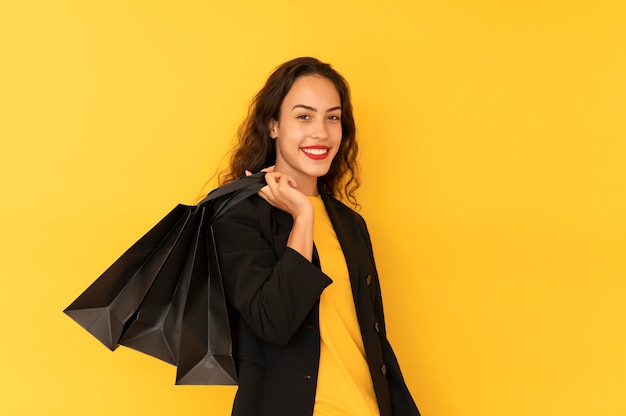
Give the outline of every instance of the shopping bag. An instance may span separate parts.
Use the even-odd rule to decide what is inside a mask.
[[[210,224],[235,204],[257,192],[265,183],[263,173],[241,178],[213,191],[197,206],[178,205],[146,234],[130,248],[64,311],[69,316],[113,351],[119,343],[178,366],[177,384],[237,384],[227,303],[225,299]]]
[[[204,237],[195,241],[195,252],[193,264],[191,264],[191,279],[183,317],[177,371],[176,384],[212,384],[235,385],[237,381],[230,324],[215,245],[215,238],[211,227],[207,222],[201,221],[200,230]]]
[[[171,250],[168,257],[157,274],[153,283],[137,311],[137,315],[129,324],[127,329],[119,340],[119,344],[148,354],[174,365],[178,364],[178,353],[182,318],[191,276],[191,265],[194,261],[194,256],[198,255],[206,257],[203,253],[189,252],[193,247],[194,242],[201,238],[198,212],[200,208],[187,206],[188,215],[180,236]]]
[[[63,311],[110,349],[115,349],[122,334],[139,307],[173,248],[178,242],[184,228],[191,216],[188,207],[179,204],[120,257],[70,305]]]

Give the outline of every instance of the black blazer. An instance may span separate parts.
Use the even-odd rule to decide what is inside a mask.
[[[226,296],[236,313],[238,339],[236,345],[239,387],[236,395],[232,414],[236,416],[303,416],[313,414],[320,350],[318,304],[321,293],[333,281],[321,271],[319,259],[315,250],[312,263],[286,245],[293,221],[290,215],[273,207],[255,194],[231,209],[213,225]],[[381,416],[417,416],[419,412],[406,386],[394,353],[387,339],[380,288],[369,235],[364,221],[361,216],[337,200],[320,191],[326,208],[345,255],[351,281],[358,319]]]

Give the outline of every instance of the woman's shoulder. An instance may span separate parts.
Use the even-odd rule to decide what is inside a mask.
[[[217,218],[214,222],[215,223],[237,221],[237,222],[246,221],[259,221],[260,218],[266,218],[269,214],[271,210],[271,206],[259,196],[255,194],[248,197],[240,201],[231,207]]]
[[[334,197],[326,195],[327,206],[329,205],[338,213],[356,222],[361,227],[364,229],[367,229],[366,221],[362,215],[353,208],[348,205],[342,201]]]
[[[326,203],[331,205],[335,209],[343,213],[363,219],[363,218],[355,209],[355,208],[348,205],[341,200],[335,197],[328,194],[323,194],[322,197],[326,202]]]

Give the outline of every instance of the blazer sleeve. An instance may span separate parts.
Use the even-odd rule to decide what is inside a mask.
[[[287,236],[290,230],[282,230],[282,236],[273,222],[272,207],[258,196],[254,196],[236,205],[214,222],[213,227],[225,292],[228,299],[254,333],[262,340],[275,345],[286,345],[318,301],[322,291],[333,281],[316,266],[293,249],[286,247]]]
[[[398,361],[391,345],[386,336],[386,327],[382,299],[382,295],[378,279],[376,279],[376,293],[374,296],[373,307],[375,315],[379,321],[382,336],[380,338],[383,360],[386,365],[392,411],[393,416],[419,416],[420,414],[402,375]],[[376,270],[373,250],[370,236],[365,222],[359,214],[359,223],[362,234],[366,242],[369,259]]]

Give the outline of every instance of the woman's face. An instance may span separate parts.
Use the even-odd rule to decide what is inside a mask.
[[[295,179],[296,183],[301,184],[316,180],[327,173],[339,148],[342,137],[341,112],[341,100],[336,88],[330,80],[318,75],[308,75],[297,78],[281,104],[279,120],[271,120],[270,125],[270,137],[276,140],[276,171],[287,174]]]

